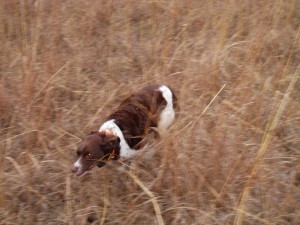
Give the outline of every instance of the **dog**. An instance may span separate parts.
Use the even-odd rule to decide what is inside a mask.
[[[96,166],[103,167],[109,160],[117,160],[120,158],[133,158],[144,145],[143,140],[150,129],[155,130],[159,136],[163,136],[175,119],[175,112],[177,107],[177,99],[172,90],[168,87],[164,85],[151,85],[143,88],[123,101],[119,106],[115,112],[111,114],[97,132],[93,131],[84,137],[83,138],[77,149],[77,160],[73,165],[71,171],[78,176],[81,176]]]

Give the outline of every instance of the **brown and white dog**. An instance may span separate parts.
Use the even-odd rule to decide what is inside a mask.
[[[78,147],[76,152],[78,157],[71,170],[78,176],[84,175],[88,171],[96,165],[100,167],[104,166],[110,159],[116,160],[120,158],[130,158],[136,155],[138,150],[144,147],[142,141],[146,134],[149,128],[153,127],[160,135],[164,134],[172,123],[175,117],[175,109],[177,106],[177,100],[171,89],[164,85],[152,85],[143,88],[139,91],[123,101],[114,113],[109,116],[104,124],[100,128],[98,132],[92,132],[84,137]]]

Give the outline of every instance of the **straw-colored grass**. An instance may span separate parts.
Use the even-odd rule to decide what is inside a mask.
[[[129,0],[117,1],[74,1],[15,0],[0,2],[0,114],[0,224],[138,224],[223,224],[299,224],[300,216],[300,54],[300,2],[296,0],[238,1],[197,0],[185,1],[176,0],[138,1]],[[146,85],[155,83],[163,83],[171,86],[175,91],[179,100],[180,111],[167,136],[160,140],[149,139],[149,148],[132,161],[112,162],[100,169],[95,168],[85,176],[79,178],[70,173],[70,167],[75,158],[75,150],[82,137],[91,130],[97,130],[106,117],[131,93]]]

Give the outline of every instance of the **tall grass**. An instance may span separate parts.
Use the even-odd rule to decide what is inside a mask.
[[[0,65],[0,148],[0,224],[225,224],[298,224],[300,220],[300,159],[300,88],[299,76],[300,48],[300,3],[296,0],[240,1],[236,0],[218,1],[182,1],[178,0],[138,1],[129,0],[119,1],[70,1],[15,0],[0,2],[0,42],[1,46]],[[97,130],[104,120],[126,96],[143,86],[154,83],[162,83],[172,86],[179,98],[180,112],[167,137],[158,141],[150,140],[150,146],[145,153],[141,153],[134,161],[112,162],[102,169],[95,169],[80,179],[70,174],[70,167],[75,157],[75,148],[85,134],[91,130]]]

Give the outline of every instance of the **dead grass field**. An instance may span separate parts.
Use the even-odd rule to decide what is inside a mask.
[[[111,224],[115,225],[172,224],[194,225],[203,224],[283,224],[300,224],[300,32],[300,2],[296,0],[257,0],[249,1],[227,0],[169,0],[146,1],[124,0],[67,1],[53,0],[1,0],[0,5],[0,111],[1,115],[0,144],[0,224],[75,224]],[[152,143],[146,154],[139,155],[131,169],[114,162],[101,169],[96,168],[82,178],[74,177],[70,172],[70,167],[75,157],[75,149],[81,137],[91,130],[97,130],[104,119],[129,94],[143,86],[155,83],[162,83],[172,86],[178,97],[181,110],[166,139]],[[161,213],[161,217],[154,208],[154,204]]]

